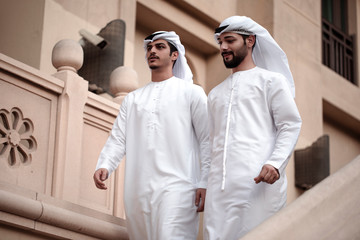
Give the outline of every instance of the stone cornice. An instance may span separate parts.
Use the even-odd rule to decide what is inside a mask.
[[[57,199],[52,201],[46,201],[46,198],[50,198],[50,197],[30,198],[2,189],[0,189],[0,211],[8,214],[23,218],[25,220],[30,220],[34,222],[34,224],[30,224],[30,226],[34,226],[32,230],[36,232],[43,232],[36,228],[38,222],[46,224],[60,228],[60,229],[78,233],[87,236],[100,239],[128,239],[127,233],[124,220],[105,214]],[[6,217],[6,219],[1,219],[2,214],[0,214],[0,221],[6,224],[23,228],[29,228],[29,225],[21,226],[21,221],[11,222],[11,219],[19,219],[15,218]],[[51,233],[56,236],[56,231]]]

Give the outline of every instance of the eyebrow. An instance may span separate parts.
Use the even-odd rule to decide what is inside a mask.
[[[147,47],[152,46],[166,46],[166,44],[161,42],[162,43],[157,43],[153,45],[150,43],[147,45]]]
[[[156,45],[166,45],[166,43],[162,42],[155,43],[155,44],[152,42],[151,42],[146,45],[148,46],[153,46],[153,44]]]
[[[234,38],[236,39],[236,37],[231,35],[227,35],[229,36],[225,36],[224,39],[224,40]],[[217,41],[221,41],[221,38],[219,37],[218,36]]]
[[[225,39],[232,38],[236,38],[236,37],[232,35],[228,35],[223,38]]]

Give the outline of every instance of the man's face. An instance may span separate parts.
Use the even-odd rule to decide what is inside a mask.
[[[159,39],[152,42],[147,45],[146,55],[149,67],[152,70],[164,67],[171,66],[172,68],[173,61],[176,60],[177,56],[177,52],[173,52],[170,56],[170,48],[166,40],[160,39]]]
[[[242,36],[238,34],[229,32],[227,32],[222,34],[218,37],[218,41],[220,48],[220,52],[223,58],[224,63],[227,69],[228,68],[234,68],[241,64],[241,63],[247,55],[248,54],[248,50],[244,40]]]

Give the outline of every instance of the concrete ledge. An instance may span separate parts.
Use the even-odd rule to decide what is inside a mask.
[[[260,225],[241,239],[244,240],[263,239],[265,235],[267,240],[286,240],[290,239],[295,240],[327,240],[332,239],[341,240],[360,239],[360,210],[359,206],[360,192],[360,155],[358,157],[341,169],[327,178],[305,193],[291,204]]]
[[[59,237],[64,237],[64,230],[67,231],[66,235],[72,236],[69,232],[74,232],[75,235],[79,235],[77,233],[97,239],[128,239],[127,233],[124,220],[115,218],[115,217],[100,213],[93,210],[62,201],[62,204],[54,205],[50,201],[46,202],[29,198],[1,189],[0,190],[0,220],[3,224],[28,230],[35,232],[42,232],[36,227],[46,225],[50,227],[54,230],[54,227],[62,229],[61,231],[57,231]],[[51,233],[56,236],[56,231]],[[61,200],[54,200],[58,202]]]

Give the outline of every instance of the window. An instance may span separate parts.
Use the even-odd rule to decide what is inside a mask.
[[[348,35],[347,10],[347,0],[322,0],[322,58],[323,64],[327,66],[351,82],[355,84],[354,67],[354,54],[353,37]]]

